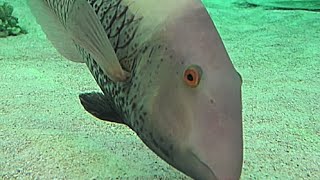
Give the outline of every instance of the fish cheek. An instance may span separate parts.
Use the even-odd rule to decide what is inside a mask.
[[[164,88],[160,89],[156,100],[154,106],[155,123],[155,127],[164,138],[170,141],[175,142],[186,142],[188,136],[190,131],[190,123],[188,123],[188,118],[190,117],[187,105],[183,99],[183,95],[179,93],[179,87],[173,88]]]

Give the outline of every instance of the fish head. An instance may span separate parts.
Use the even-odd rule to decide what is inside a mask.
[[[162,37],[165,41],[170,52],[166,61],[164,61],[158,76],[160,85],[153,100],[151,118],[154,125],[153,132],[156,132],[169,141],[164,147],[168,152],[169,156],[162,156],[165,160],[179,170],[193,178],[198,179],[213,179],[232,180],[239,179],[241,174],[243,159],[242,111],[241,85],[242,83],[241,77],[234,67],[228,55],[220,37],[209,15],[203,6],[197,6],[175,19],[175,21],[167,24],[166,28],[161,33]]]

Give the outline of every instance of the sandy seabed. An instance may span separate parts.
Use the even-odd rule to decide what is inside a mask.
[[[20,18],[20,24],[30,32],[26,35],[0,39],[0,179],[189,179],[168,165],[149,150],[131,130],[125,126],[97,120],[84,111],[78,100],[78,93],[98,90],[98,87],[85,65],[71,62],[62,58],[46,39],[26,5],[25,0],[14,0],[9,2],[15,6],[15,15]],[[233,62],[243,79],[243,88],[244,144],[245,152],[242,179],[320,179],[320,44],[320,13],[303,11],[267,11],[260,8],[240,9],[230,4],[230,0],[217,2],[206,0],[205,4],[211,14]]]

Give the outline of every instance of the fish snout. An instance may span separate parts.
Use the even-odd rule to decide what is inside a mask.
[[[242,128],[242,124],[240,120],[237,120],[237,122],[234,120],[223,118],[225,119],[218,120],[208,119],[204,126],[201,127],[201,131],[195,129],[196,133],[191,135],[191,139],[190,148],[192,152],[197,158],[202,163],[213,173],[215,178],[219,180],[239,180],[241,175],[243,160],[243,149]]]

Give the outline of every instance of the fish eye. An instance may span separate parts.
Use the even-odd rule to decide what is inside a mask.
[[[202,73],[202,71],[200,67],[196,65],[192,65],[188,67],[184,72],[184,81],[189,87],[194,88],[198,86],[200,82]]]

